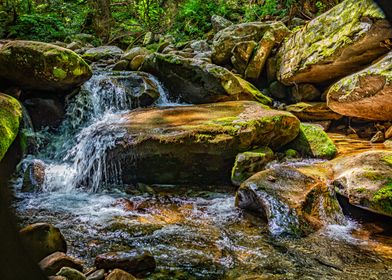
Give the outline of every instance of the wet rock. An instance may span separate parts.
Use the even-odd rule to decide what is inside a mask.
[[[126,54],[122,55],[121,59],[124,60],[132,61],[136,56],[143,55],[148,55],[149,53],[150,52],[146,49],[141,47],[135,47],[133,48],[125,53]]]
[[[336,192],[348,198],[350,204],[354,205],[369,211],[385,215],[392,216],[392,151],[368,151],[357,154],[340,157],[335,159],[330,163],[334,174],[334,184]]]
[[[326,103],[322,102],[315,102],[309,103],[301,102],[299,103],[290,105],[285,107],[285,110],[293,114],[298,117],[302,121],[316,121],[335,120],[340,120],[343,116],[333,111],[328,107]]]
[[[254,174],[264,169],[267,163],[271,162],[274,158],[274,154],[272,150],[266,147],[263,147],[256,150],[251,151],[238,154],[236,157],[234,166],[232,170],[231,180],[234,185],[239,186],[243,182]]]
[[[319,100],[321,96],[321,93],[314,85],[310,84],[300,84],[293,87],[292,88],[292,92],[291,90],[292,97],[295,102],[306,101],[312,101]]]
[[[389,52],[387,55],[376,63],[361,71],[342,79],[333,85],[329,90],[327,96],[328,106],[334,111],[342,115],[373,120],[392,120],[392,52]]]
[[[105,271],[104,269],[100,269],[95,271],[94,272],[89,275],[88,274],[87,280],[103,280],[105,277]]]
[[[289,167],[280,166],[275,168],[259,172],[251,177],[242,184],[236,195],[236,205],[241,208],[258,214],[268,222],[269,230],[273,235],[293,235],[297,236],[306,235],[329,223],[340,223],[342,216],[341,211],[338,203],[334,195],[327,186],[327,181],[326,170],[318,167],[300,168],[296,169]]]
[[[113,70],[116,71],[123,71],[128,69],[129,61],[125,60],[121,60],[119,61],[114,65]]]
[[[20,103],[14,98],[6,94],[0,93],[0,161],[1,161],[13,142],[17,136],[19,132],[19,126],[22,120],[22,107]]]
[[[238,73],[243,74],[244,74],[249,61],[257,44],[255,41],[243,41],[245,42],[240,42],[235,45],[232,50],[232,54],[231,61],[234,67],[237,71]]]
[[[359,1],[355,0],[345,0],[333,8],[307,23],[305,27],[289,36],[279,50],[278,57],[279,64],[278,79],[285,84],[316,83],[321,83],[345,76],[359,70],[379,56],[388,52],[387,48],[380,45],[382,41],[392,37],[392,29],[381,10],[374,1],[370,0]]]
[[[68,256],[62,252],[56,252],[54,253],[49,255],[43,259],[39,262],[39,265],[42,271],[48,276],[54,275],[59,272],[61,268],[66,267],[72,268],[81,271],[83,270],[83,266],[81,262],[81,261],[75,259],[69,256]]]
[[[149,252],[136,250],[124,252],[114,252],[98,255],[95,260],[95,266],[99,269],[103,269],[107,270],[119,268],[129,273],[139,274],[140,273],[154,272],[156,265],[155,259]]]
[[[33,161],[29,163],[24,174],[23,180],[22,191],[23,192],[30,192],[37,191],[41,190],[44,183],[45,175],[45,164],[43,161],[39,160],[33,160]]]
[[[33,125],[36,130],[40,130],[46,127],[54,128],[58,127],[64,118],[65,112],[64,106],[65,107],[64,103],[59,100],[60,99],[53,97],[55,98],[34,98],[26,99],[23,103],[29,113]]]
[[[299,125],[298,119],[289,113],[273,110],[256,102],[246,101],[233,101],[210,104],[161,109],[148,109],[131,112],[122,116],[126,121],[119,125],[118,129],[126,128],[127,132],[119,141],[120,144],[108,155],[122,162],[123,181],[129,183],[142,182],[148,184],[152,183],[173,184],[190,183],[198,185],[203,184],[222,184],[230,183],[230,174],[236,155],[249,150],[256,146],[268,146],[273,149],[278,148],[294,139],[298,135]]]
[[[33,261],[38,262],[45,257],[55,252],[66,252],[67,248],[66,242],[60,230],[52,225],[45,223],[38,223],[29,225],[24,228],[20,231],[20,236],[27,250]]]
[[[278,81],[275,81],[270,84],[269,89],[271,96],[279,100],[283,100],[287,99],[289,89],[283,84]]]
[[[240,24],[232,25],[218,32],[214,37],[212,45],[213,45],[212,60],[215,64],[222,65],[230,63],[231,52],[233,48],[237,43],[247,41],[252,41],[259,42],[263,37],[266,32],[269,31],[268,36],[269,38],[271,33],[274,35],[276,42],[280,42],[289,32],[287,28],[283,23],[279,22],[252,22],[248,23],[244,23]]]
[[[316,125],[310,124],[302,123],[300,127],[300,131],[297,137],[291,142],[285,146],[286,149],[289,148],[293,149],[299,152],[302,156],[309,157],[317,158],[330,159],[334,158],[337,152],[337,149],[333,142],[323,130],[324,129]]]
[[[74,269],[69,267],[63,267],[57,274],[58,276],[62,276],[67,278],[69,280],[86,280],[86,276],[82,273],[77,270]]]
[[[136,278],[130,274],[120,269],[115,269],[104,279],[107,280],[136,280]]]
[[[371,139],[370,142],[375,143],[381,143],[385,141],[384,133],[382,131],[378,131]]]
[[[232,25],[234,24],[230,21],[218,15],[213,15],[211,18],[211,23],[213,27],[213,30],[215,33]]]
[[[185,102],[195,104],[216,102],[234,100],[256,100],[264,104],[268,104],[272,101],[256,89],[253,85],[238,77],[225,68],[199,60],[182,58],[175,55],[165,55],[156,53],[147,57],[140,70],[151,73],[159,78],[169,90],[173,98]]]
[[[139,69],[143,63],[146,56],[144,55],[139,55],[135,57],[134,57],[130,63],[130,68],[132,71],[136,71],[139,70]]]
[[[92,48],[87,50],[82,56],[85,59],[89,61],[94,62],[101,60],[116,59],[120,58],[123,54],[123,52],[119,47],[115,46],[99,46],[101,47]]]

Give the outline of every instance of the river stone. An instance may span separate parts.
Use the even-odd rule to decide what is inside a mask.
[[[22,121],[22,107],[20,103],[14,98],[6,94],[0,93],[0,162],[6,153],[18,134],[20,122]]]
[[[23,104],[26,108],[28,112],[34,127],[37,131],[42,129],[46,127],[55,128],[59,126],[64,118],[65,115],[64,102],[55,97],[51,98],[30,98],[23,101]]]
[[[121,60],[119,61],[114,65],[112,70],[115,71],[121,71],[128,70],[129,61],[127,60]]]
[[[342,115],[373,120],[392,120],[392,52],[389,52],[387,55],[376,63],[361,71],[342,79],[333,85],[329,90],[327,96],[327,102],[329,107],[334,111]]]
[[[232,25],[234,24],[230,21],[221,16],[217,15],[213,15],[211,18],[211,22],[213,29],[213,30],[215,33]]]
[[[301,102],[295,104],[289,105],[285,107],[285,110],[293,114],[298,117],[302,121],[319,121],[338,120],[342,118],[343,116],[333,111],[328,107],[326,103],[322,102]]]
[[[321,93],[314,85],[310,84],[300,84],[292,87],[292,92],[291,90],[292,97],[295,102],[306,101],[312,101],[319,100],[321,96]]]
[[[237,43],[247,41],[253,41],[258,42],[262,39],[264,34],[269,31],[275,36],[276,42],[281,42],[286,35],[290,32],[287,28],[282,22],[277,21],[275,22],[251,22],[232,25],[220,31],[214,36],[212,46],[213,47],[212,58],[213,63],[220,65],[224,65],[229,63],[231,56],[231,52],[233,48]]]
[[[20,236],[29,254],[34,262],[38,262],[42,259],[51,254],[55,252],[67,252],[67,247],[66,242],[60,230],[52,225],[45,223],[37,223],[26,226],[20,232]]]
[[[79,86],[89,79],[92,75],[92,71],[86,62],[74,52],[70,50],[50,44],[38,42],[26,41],[11,41],[0,48],[0,78],[5,79],[21,88],[27,89],[49,91],[57,92],[60,91],[69,91]]]
[[[320,167],[305,167],[296,169],[291,167],[280,166],[257,173],[244,182],[237,192],[236,199],[236,206],[255,213],[267,220],[270,232],[274,235],[292,235],[299,236],[306,235],[330,223],[335,224],[340,222],[342,217],[340,207],[335,197],[327,186],[327,180],[326,171]]]
[[[330,162],[334,175],[334,184],[336,192],[348,198],[350,204],[354,205],[372,212],[390,216],[392,217],[392,151],[382,151],[369,151],[337,158]]]
[[[68,280],[66,277],[62,276],[50,276],[49,275],[48,280]]]
[[[269,147],[263,147],[258,149],[238,154],[236,157],[233,169],[231,175],[231,180],[234,185],[239,186],[243,182],[254,174],[264,169],[267,163],[271,162],[274,158],[274,153]]]
[[[130,251],[122,252],[113,252],[102,254],[97,256],[95,260],[95,266],[99,269],[106,269],[104,270],[117,269],[115,268],[121,269],[129,273],[133,273],[137,274],[142,273],[152,272],[155,270],[156,266],[155,258],[149,252],[145,251],[135,250]]]
[[[45,175],[45,164],[43,161],[35,159],[29,163],[24,174],[22,188],[22,192],[27,192],[38,191],[42,189],[44,183]]]
[[[51,254],[43,259],[39,262],[39,266],[44,273],[48,276],[55,275],[58,271],[59,273],[60,269],[64,267],[68,267],[81,271],[83,270],[83,266],[81,262],[81,261],[75,259],[69,256],[68,256],[62,252],[56,252],[52,254]]]
[[[115,269],[104,279],[107,280],[137,280],[137,278],[136,278],[130,274],[125,271],[124,271],[120,269]]]
[[[122,55],[121,59],[128,60],[128,61],[132,61],[136,56],[141,55],[148,55],[149,53],[150,52],[146,49],[142,47],[135,47],[131,49],[124,54]]]
[[[95,271],[94,272],[89,275],[88,274],[87,280],[101,280],[105,279],[105,271],[104,269],[100,269]]]
[[[147,57],[140,70],[151,73],[159,78],[169,90],[173,98],[177,100],[189,103],[196,104],[235,100],[256,100],[264,104],[271,104],[271,99],[265,96],[250,83],[236,76],[231,72],[225,68],[199,60],[182,58],[176,55],[166,55],[156,53]]]
[[[136,71],[139,70],[140,67],[143,63],[146,56],[144,55],[139,55],[135,57],[134,57],[130,63],[129,66],[130,64],[130,68],[132,71]]]
[[[115,46],[99,46],[101,47],[92,48],[87,50],[82,56],[85,59],[89,61],[94,62],[101,60],[113,59],[117,59],[121,57],[123,54],[123,52],[119,47]]]
[[[67,278],[69,280],[86,280],[86,276],[82,273],[75,269],[68,267],[62,267],[60,271],[56,274],[59,276],[63,276]]]
[[[212,104],[185,106],[161,109],[144,109],[127,113],[122,116],[123,123],[117,124],[119,130],[126,130],[125,135],[116,142],[120,143],[110,152],[108,156],[122,162],[123,179],[124,183],[141,182],[148,184],[186,184],[190,183],[194,185],[213,184],[230,184],[230,175],[236,155],[256,147],[265,146],[276,149],[291,141],[297,136],[299,129],[299,120],[290,113],[274,110],[256,102],[248,101],[233,101]]]
[[[302,156],[309,157],[326,159],[330,159],[334,158],[337,152],[337,149],[333,142],[324,131],[323,128],[317,125],[306,123],[301,123],[300,127],[300,131],[297,137],[291,142],[285,146],[285,149],[293,149],[299,152]]]
[[[392,37],[392,29],[383,12],[373,0],[345,0],[325,13],[307,23],[305,27],[290,36],[283,44],[278,53],[279,63],[278,79],[286,84],[311,83],[319,83],[329,81],[357,71],[381,55],[387,53],[388,49],[379,43]]]
[[[245,73],[246,68],[255,48],[256,48],[257,44],[255,41],[243,41],[245,42],[240,42],[235,45],[232,50],[232,54],[231,61],[234,67],[237,71],[238,73],[243,74]]]

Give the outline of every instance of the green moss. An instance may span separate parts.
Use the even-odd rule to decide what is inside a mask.
[[[389,155],[384,157],[383,156],[382,161],[383,161],[391,167],[392,167],[392,155]]]
[[[371,201],[375,208],[376,208],[387,214],[392,215],[392,181],[388,183],[374,194]]]
[[[55,77],[61,80],[65,79],[67,76],[67,72],[60,68],[54,67],[52,72],[54,76]]]

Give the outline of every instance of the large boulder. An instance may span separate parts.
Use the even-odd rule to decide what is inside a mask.
[[[122,116],[123,122],[117,125],[119,130],[126,129],[124,136],[116,141],[120,144],[110,152],[109,157],[114,158],[122,163],[123,181],[127,183],[142,182],[148,183],[191,184],[195,185],[210,184],[225,184],[230,183],[230,174],[236,155],[249,150],[256,146],[268,146],[273,149],[279,148],[295,138],[299,130],[299,120],[289,113],[273,110],[256,102],[246,101],[233,101],[220,103],[159,109],[145,109],[131,112]]]
[[[333,85],[329,90],[327,96],[327,101],[329,108],[338,113],[347,116],[376,120],[383,120],[388,121],[392,120],[392,52],[389,52],[387,55],[376,63],[361,71],[342,79]]]
[[[306,235],[326,224],[340,222],[342,216],[338,201],[327,185],[327,171],[320,167],[304,167],[296,169],[291,167],[278,166],[255,174],[243,183],[237,193],[236,198],[236,205],[241,208],[258,214],[268,222],[269,230],[273,235],[293,235],[297,236]]]
[[[81,261],[68,256],[62,252],[56,252],[44,258],[39,262],[39,266],[40,268],[47,276],[56,275],[56,273],[60,271],[61,268],[65,267],[69,267],[75,269],[79,271],[83,271],[83,265]]]
[[[278,53],[278,60],[279,68],[277,76],[280,81],[286,84],[311,83],[319,83],[329,81],[357,71],[384,53],[389,51],[381,42],[392,37],[392,29],[383,12],[373,0],[345,0],[320,16],[307,23],[304,28],[293,34],[284,42]]]
[[[124,53],[119,47],[115,46],[99,46],[101,47],[92,48],[87,50],[82,56],[85,59],[89,61],[94,62],[101,60],[113,59],[117,59],[121,57]]]
[[[281,22],[251,22],[233,25],[232,25],[218,32],[214,37],[212,45],[213,45],[212,60],[215,64],[222,65],[230,63],[231,52],[235,45],[238,43],[246,41],[252,41],[259,42],[263,37],[266,32],[269,31],[269,37],[272,33],[274,35],[276,42],[280,42],[284,37],[288,35],[289,31],[285,25]]]
[[[343,116],[333,111],[328,107],[326,103],[322,102],[301,102],[295,104],[289,105],[285,107],[285,110],[293,114],[298,117],[302,121],[321,121],[338,120],[342,118]]]
[[[84,60],[74,52],[67,49],[50,44],[38,42],[26,41],[11,41],[0,48],[0,77],[19,87],[36,90],[51,91],[69,91],[79,86],[91,77],[92,73],[90,68]]]
[[[259,91],[250,83],[236,76],[231,72],[225,68],[200,60],[188,58],[183,58],[176,55],[156,53],[148,56],[145,60],[140,70],[151,73],[159,78],[169,90],[174,98],[184,102],[196,104],[235,100],[256,100],[264,104],[268,104],[272,101]]]
[[[19,132],[19,126],[22,119],[22,107],[20,103],[14,98],[10,96],[0,93],[0,162],[15,139]]]
[[[336,158],[330,163],[334,174],[334,179],[333,183],[337,192],[347,198],[349,203],[372,212],[390,216],[392,217],[392,151],[382,151],[368,151],[357,154]]]

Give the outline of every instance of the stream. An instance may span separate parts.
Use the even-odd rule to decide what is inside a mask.
[[[156,257],[158,268],[148,279],[373,279],[392,279],[392,230],[382,230],[379,224],[355,220],[346,216],[344,225],[330,225],[304,238],[276,237],[271,236],[266,223],[258,218],[242,211],[234,206],[235,194],[233,186],[214,188],[208,186],[202,191],[185,186],[177,187],[165,185],[151,187],[146,185],[128,186],[121,182],[121,164],[106,158],[106,151],[116,145],[116,140],[125,133],[115,125],[123,121],[119,116],[132,108],[137,107],[124,91],[106,79],[110,73],[98,72],[82,88],[81,92],[68,104],[66,118],[57,132],[43,131],[34,133],[38,149],[24,160],[21,169],[32,160],[41,159],[46,165],[44,186],[42,192],[21,192],[23,173],[13,179],[12,186],[16,192],[14,205],[21,225],[39,222],[49,222],[61,229],[68,243],[69,254],[84,260],[87,266],[92,266],[95,256],[104,252],[140,248],[148,250]],[[151,77],[159,86],[160,97],[154,105],[159,107],[187,105],[170,101],[166,91],[155,78]],[[353,141],[336,134],[331,138],[353,149]],[[318,161],[303,160],[298,162],[275,163],[275,164],[304,165],[314,164]]]

